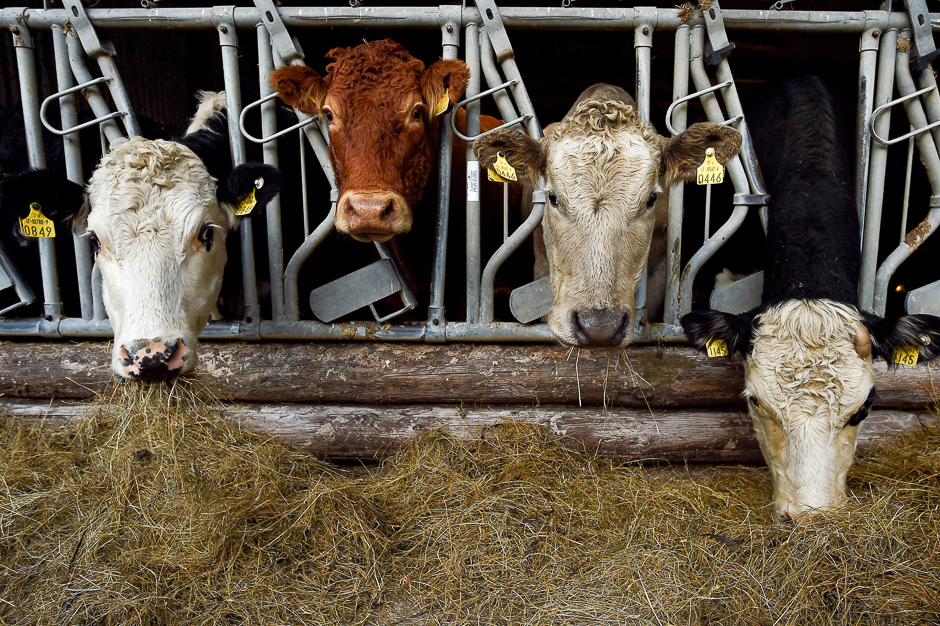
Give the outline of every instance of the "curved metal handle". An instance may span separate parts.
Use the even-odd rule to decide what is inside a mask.
[[[259,100],[247,105],[243,107],[238,120],[239,128],[242,135],[250,141],[260,144],[266,143],[278,138],[290,132],[307,126],[317,121],[317,117],[311,117],[274,134],[264,138],[255,138],[247,132],[244,126],[245,115],[249,110],[257,107],[275,98],[279,95],[275,92],[264,97]]]
[[[936,84],[926,88],[917,91],[889,102],[875,109],[872,113],[869,124],[869,130],[873,139],[882,145],[889,146],[900,142],[911,137],[921,134],[940,125],[940,120],[896,138],[886,140],[880,137],[875,130],[875,123],[879,116],[895,105],[920,96],[938,88]]]
[[[465,135],[457,130],[455,121],[457,116],[455,114],[451,116],[451,127],[455,135],[467,142],[471,142],[485,135],[506,127],[522,124],[533,117],[532,115],[524,115],[514,120],[502,124],[494,128],[471,137]],[[510,80],[495,87],[479,93],[456,104],[453,110],[454,114],[459,109],[466,106],[467,104],[481,99],[487,96],[510,87],[519,83],[519,80]]]
[[[110,77],[100,77],[51,95],[42,102],[40,109],[40,120],[44,127],[51,132],[60,136],[68,134],[105,121],[119,117],[123,117],[127,115],[125,111],[120,111],[96,118],[92,120],[67,129],[58,129],[53,127],[46,118],[46,111],[49,103],[70,94],[84,89],[93,85],[111,81]]]
[[[680,98],[673,102],[668,108],[665,117],[665,125],[673,137],[680,133],[675,130],[671,122],[671,117],[676,106],[683,103],[711,92],[728,87],[733,85],[733,80],[729,80],[708,88]],[[723,124],[730,124],[743,119],[742,115],[730,120],[726,120]]]

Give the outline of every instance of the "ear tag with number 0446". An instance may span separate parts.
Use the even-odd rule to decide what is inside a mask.
[[[697,170],[697,176],[696,180],[698,185],[706,185],[719,184],[723,182],[724,170],[724,166],[717,161],[715,157],[715,150],[709,147],[706,151],[706,158],[702,164]]]
[[[41,206],[37,203],[30,203],[30,214],[25,218],[19,218],[21,232],[24,236],[36,238],[55,238],[55,232],[54,223],[41,212]]]
[[[491,168],[487,170],[489,179],[498,182],[507,183],[511,181],[517,181],[517,177],[515,169],[508,163],[503,152],[498,152],[496,161]]]
[[[713,337],[706,342],[706,349],[709,357],[717,357],[728,356],[729,353],[726,342],[722,339]]]
[[[903,346],[895,349],[893,363],[912,367],[916,365],[919,356],[919,352],[917,348],[912,346]]]
[[[438,102],[435,107],[433,111],[433,115],[434,117],[438,116],[442,114],[446,111],[450,104],[449,97],[449,89],[445,89],[445,91],[442,97]]]
[[[264,186],[264,178],[259,178],[254,181],[254,187],[251,191],[239,204],[235,213],[238,216],[248,215],[256,205],[257,201],[254,192]]]

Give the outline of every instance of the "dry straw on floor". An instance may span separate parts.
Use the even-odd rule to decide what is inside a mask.
[[[219,418],[218,403],[196,382],[185,380],[166,386],[117,385],[100,399],[80,424],[61,429],[30,428],[7,416],[0,423],[0,624],[399,624],[504,624],[509,625],[684,624],[940,624],[940,429],[935,425],[868,452],[851,473],[852,502],[841,510],[789,525],[772,521],[766,502],[770,487],[765,468],[647,468],[627,466],[571,452],[541,429],[513,424],[493,428],[472,443],[429,432],[370,471],[338,469]]]

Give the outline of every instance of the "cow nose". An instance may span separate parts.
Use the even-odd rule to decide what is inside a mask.
[[[183,339],[179,337],[170,337],[135,341],[121,346],[120,354],[122,369],[129,377],[145,381],[157,381],[167,379],[179,374],[183,369],[190,356],[190,351]]]
[[[385,194],[351,194],[343,209],[348,228],[349,234],[367,236],[371,235],[388,236],[395,234],[394,228],[399,219],[401,209],[398,202],[393,196]]]
[[[572,311],[572,323],[579,345],[586,346],[616,346],[622,342],[626,333],[630,330],[630,315],[604,308],[594,308],[583,311]]]

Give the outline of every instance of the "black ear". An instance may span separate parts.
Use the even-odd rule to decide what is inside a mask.
[[[724,340],[728,349],[728,357],[732,356],[737,350],[746,356],[750,346],[752,331],[751,325],[753,314],[736,315],[713,310],[703,310],[690,313],[683,316],[680,321],[688,340],[694,347],[707,352],[707,343],[713,338]]]
[[[258,212],[272,200],[283,187],[285,182],[285,176],[280,170],[272,166],[257,162],[250,162],[237,167],[228,175],[224,181],[220,181],[217,194],[220,203],[227,203],[237,208],[254,190],[255,204],[250,214]]]
[[[872,351],[873,357],[882,356],[890,365],[894,365],[894,354],[900,348],[915,348],[919,354],[918,360],[933,361],[940,355],[940,317],[929,315],[914,315],[884,318],[868,313],[862,312],[862,317],[871,337]]]
[[[84,199],[83,187],[71,181],[65,175],[49,170],[31,170],[26,172],[4,178],[0,182],[0,212],[15,218],[24,218],[29,215],[31,203],[38,203],[44,215],[58,223],[62,223],[78,214],[81,210]]]

